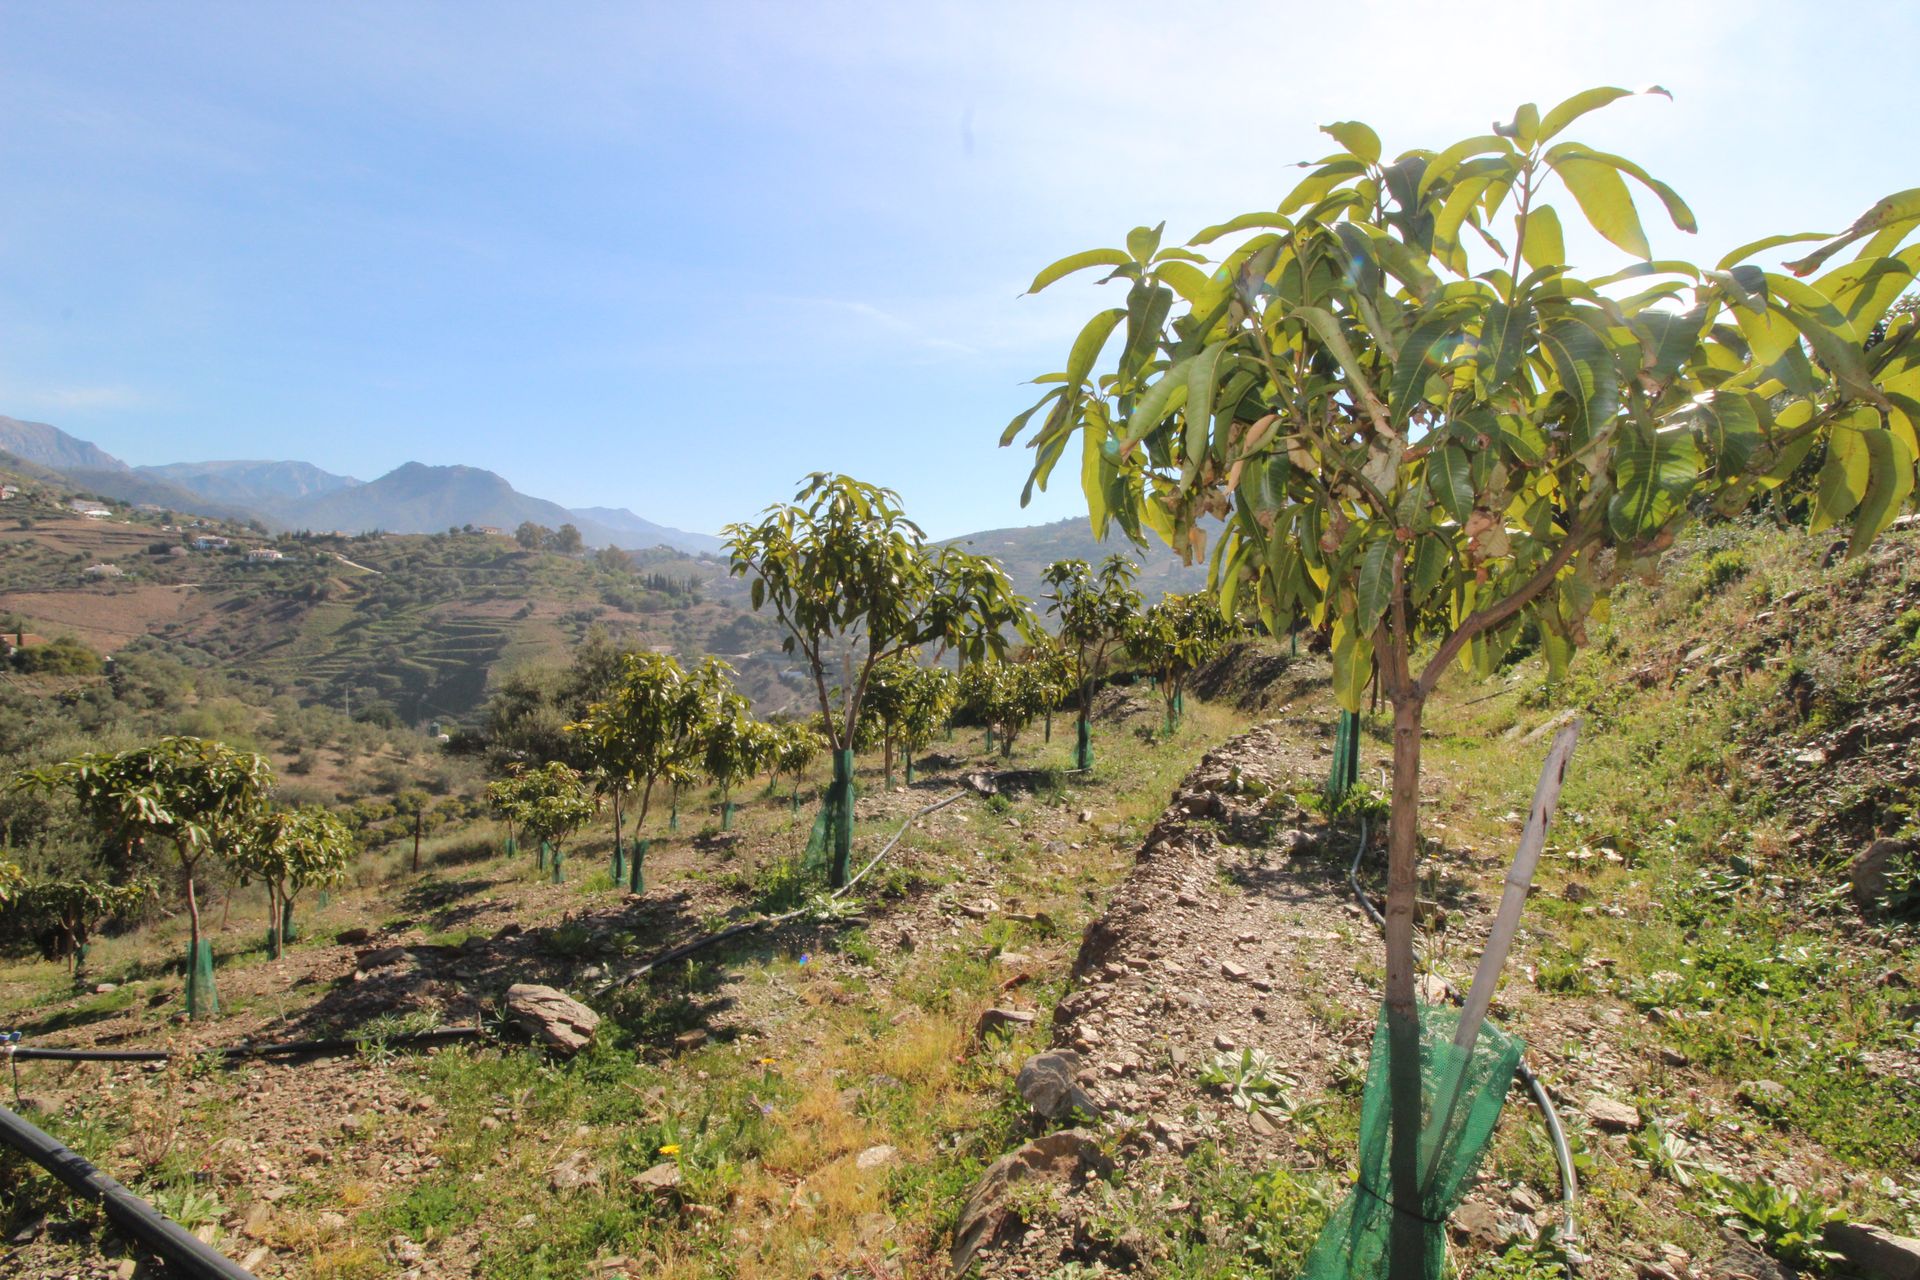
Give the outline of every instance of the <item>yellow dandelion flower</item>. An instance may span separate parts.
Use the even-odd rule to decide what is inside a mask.
[[[676,1143],[661,1145],[658,1149],[659,1154],[669,1156],[676,1156],[680,1153],[681,1149],[680,1145]]]

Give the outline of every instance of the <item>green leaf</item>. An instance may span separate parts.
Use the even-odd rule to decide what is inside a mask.
[[[1427,379],[1437,368],[1438,362],[1433,357],[1435,350],[1460,327],[1462,314],[1457,310],[1429,315],[1418,323],[1402,345],[1392,373],[1389,395],[1392,425],[1397,430],[1405,423],[1419,402]]]
[[[1378,162],[1381,155],[1381,143],[1375,131],[1366,124],[1355,121],[1343,121],[1321,127],[1322,131],[1330,135],[1351,153],[1370,165]]]
[[[1134,261],[1142,265],[1150,264],[1159,247],[1165,224],[1164,221],[1153,228],[1138,227],[1129,232],[1127,238],[1127,247]]]
[[[1188,465],[1196,464],[1204,449],[1213,412],[1219,362],[1222,355],[1235,339],[1223,339],[1210,344],[1191,361],[1188,371],[1187,419],[1188,427],[1186,446]]]
[[[1353,625],[1361,632],[1370,634],[1383,616],[1391,600],[1393,589],[1393,557],[1398,545],[1391,532],[1369,543],[1362,555],[1357,582],[1357,602]]]
[[[1698,404],[1697,415],[1718,475],[1727,480],[1744,473],[1762,440],[1759,418],[1751,398],[1742,392],[1721,390],[1702,396]]]
[[[1164,261],[1155,266],[1154,274],[1192,306],[1202,309],[1210,306],[1215,295],[1227,287],[1227,281],[1217,279],[1189,263],[1178,261]]]
[[[1869,456],[1869,480],[1867,490],[1853,517],[1853,531],[1848,555],[1858,555],[1896,519],[1915,487],[1915,457],[1906,440],[1888,430],[1875,430],[1861,434]]]
[[[1538,138],[1543,142],[1551,139],[1578,118],[1623,97],[1632,96],[1634,91],[1612,87],[1599,87],[1577,93],[1551,109],[1541,121]]]
[[[1376,395],[1336,318],[1324,309],[1312,306],[1299,306],[1294,309],[1293,315],[1304,320],[1343,369],[1355,394],[1374,404],[1378,403]]]
[[[1123,444],[1136,443],[1157,429],[1167,416],[1184,401],[1188,384],[1187,379],[1192,356],[1175,363],[1147,388],[1127,419],[1127,429]]]
[[[1350,620],[1344,617],[1336,617],[1332,629],[1332,657],[1334,672],[1333,686],[1338,705],[1344,710],[1357,713],[1364,709],[1367,690],[1373,675],[1374,642],[1370,633],[1356,631]]]
[[[1427,480],[1429,490],[1444,509],[1458,521],[1464,523],[1471,513],[1475,500],[1469,456],[1457,445],[1447,444],[1433,451],[1428,458]]]
[[[1463,140],[1448,147],[1436,155],[1426,168],[1416,189],[1417,195],[1424,196],[1434,183],[1443,179],[1453,182],[1455,175],[1453,171],[1463,160],[1476,155],[1494,153],[1510,157],[1514,154],[1512,145],[1507,139],[1494,135],[1481,135]]]
[[[1552,205],[1543,203],[1532,207],[1527,214],[1521,246],[1522,257],[1528,266],[1536,269],[1566,264],[1566,254],[1560,220]]]
[[[1537,105],[1532,103],[1524,103],[1516,111],[1514,119],[1510,127],[1512,136],[1524,148],[1532,148],[1539,139],[1540,116]]]
[[[1062,278],[1068,275],[1091,266],[1104,265],[1118,267],[1131,265],[1134,259],[1125,252],[1115,249],[1095,249],[1080,252],[1061,259],[1041,271],[1030,285],[1027,292],[1036,293]]]
[[[1293,230],[1292,220],[1277,212],[1253,212],[1240,215],[1221,223],[1207,227],[1187,242],[1191,245],[1207,244],[1226,235],[1257,228],[1269,228],[1284,231]]]
[[[1701,458],[1689,432],[1679,429],[1668,429],[1650,433],[1635,431],[1623,432],[1614,450],[1615,493],[1609,505],[1609,523],[1616,536],[1624,541],[1636,541],[1651,536],[1682,510],[1701,469]]]
[[[1818,533],[1832,526],[1850,514],[1862,503],[1871,482],[1874,461],[1867,438],[1871,432],[1843,424],[1835,428],[1829,436],[1826,456],[1819,472],[1809,532]]]
[[[1782,245],[1803,242],[1828,239],[1831,233],[1788,233],[1768,236],[1745,244],[1726,254],[1716,265],[1717,270],[1724,272],[1754,255]]]
[[[1516,308],[1497,300],[1489,304],[1481,326],[1481,337],[1476,359],[1481,381],[1488,392],[1505,385],[1515,374],[1526,351],[1527,333],[1534,321],[1534,311],[1529,303],[1523,302]]]
[[[1566,157],[1554,165],[1555,170],[1575,197],[1588,221],[1602,236],[1618,247],[1643,259],[1650,257],[1650,248],[1626,184],[1613,166],[1594,159]]]
[[[1114,328],[1128,314],[1124,308],[1116,308],[1098,313],[1085,325],[1072,346],[1066,372],[1069,386],[1077,387],[1085,382]]]
[[[1593,329],[1576,320],[1564,320],[1555,323],[1541,334],[1541,345],[1556,373],[1562,388],[1577,407],[1576,424],[1583,428],[1582,442],[1613,418],[1619,407],[1619,371],[1606,344]]]
[[[1785,265],[1796,276],[1807,276],[1848,244],[1888,227],[1920,221],[1920,188],[1913,188],[1889,196],[1878,202],[1858,219],[1848,230],[1829,244],[1800,260]]]

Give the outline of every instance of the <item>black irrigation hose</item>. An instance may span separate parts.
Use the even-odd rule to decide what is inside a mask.
[[[1542,1083],[1528,1065],[1523,1055],[1517,1064],[1516,1074],[1527,1088],[1541,1114],[1554,1150],[1561,1184],[1564,1225],[1562,1239],[1566,1245],[1569,1275],[1577,1259],[1578,1229],[1575,1215],[1578,1203],[1578,1181],[1571,1154],[1559,1117]],[[1358,869],[1368,843],[1368,817],[1363,813],[1360,817],[1360,834],[1354,857],[1348,869],[1348,882],[1359,902],[1376,925],[1384,930],[1384,919],[1358,881]],[[1449,986],[1448,995],[1456,1004],[1461,1001],[1460,995]]]
[[[165,1260],[173,1273],[199,1280],[256,1280],[251,1273],[194,1236],[73,1151],[6,1108],[0,1106],[0,1142],[39,1164],[59,1181],[84,1198],[99,1203],[114,1226]]]
[[[22,1060],[138,1062],[162,1062],[174,1058],[201,1058],[214,1054],[228,1060],[296,1056],[318,1056],[356,1052],[372,1044],[399,1046],[438,1043],[481,1036],[486,1030],[478,1025],[453,1027],[383,1038],[334,1038],[262,1044],[249,1044],[207,1050],[100,1050],[14,1045],[0,1046],[0,1058]]]

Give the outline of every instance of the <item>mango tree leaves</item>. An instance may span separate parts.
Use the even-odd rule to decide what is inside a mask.
[[[1611,531],[1624,542],[1636,542],[1652,536],[1684,510],[1686,499],[1701,471],[1702,459],[1691,435],[1682,429],[1672,428],[1656,432],[1624,431],[1615,448],[1615,493],[1607,509]]]

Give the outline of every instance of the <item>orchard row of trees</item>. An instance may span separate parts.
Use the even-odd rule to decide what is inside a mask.
[[[39,936],[50,955],[77,964],[90,935],[102,922],[126,914],[157,895],[155,873],[163,868],[177,876],[189,914],[189,1006],[197,1017],[214,1008],[213,991],[191,980],[197,974],[211,980],[211,953],[202,936],[196,877],[209,860],[225,863],[244,883],[257,879],[266,886],[269,900],[268,945],[274,957],[280,954],[295,897],[305,889],[343,880],[357,851],[350,829],[335,814],[318,805],[288,807],[273,802],[274,773],[264,757],[203,738],[170,736],[122,751],[83,754],[57,764],[20,771],[8,784],[11,790],[64,798],[106,849],[105,875],[97,877],[24,876],[10,863],[0,867],[0,909],[25,936]]]

